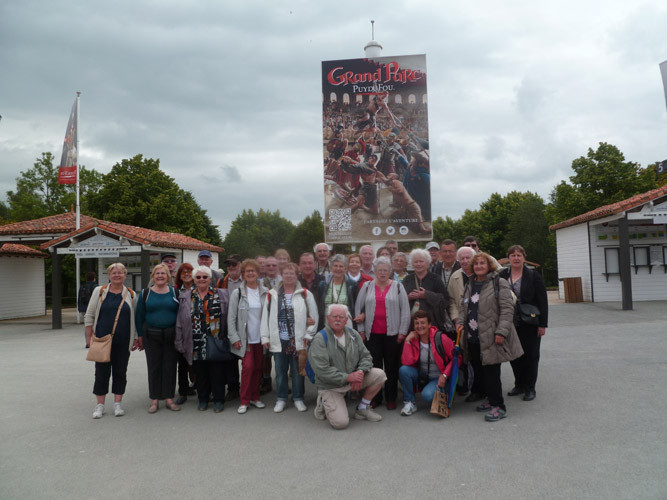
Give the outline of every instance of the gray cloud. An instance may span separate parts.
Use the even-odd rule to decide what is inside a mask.
[[[427,53],[433,214],[457,217],[467,208],[474,209],[492,193],[531,189],[546,198],[554,184],[569,175],[571,161],[602,140],[617,144],[628,158],[646,165],[664,156],[664,101],[657,64],[667,56],[662,27],[667,23],[665,9],[657,0],[637,6],[621,1],[606,2],[604,18],[591,3],[566,1],[557,5],[513,6],[485,0],[469,5],[454,2],[422,1],[417,8],[406,2],[391,1],[378,13],[376,7],[343,0],[335,10],[326,4],[300,2],[285,8],[278,2],[198,2],[153,4],[126,0],[110,3],[23,0],[0,5],[0,67],[2,71],[0,102],[0,190],[13,189],[20,171],[29,168],[42,151],[51,151],[59,158],[68,114],[77,89],[81,91],[81,161],[104,173],[121,160],[139,153],[160,159],[162,168],[195,196],[224,234],[235,215],[245,208],[277,210],[295,222],[317,209],[322,211],[321,60],[363,57],[362,48],[370,37],[369,19],[376,19],[376,36],[388,54]]]

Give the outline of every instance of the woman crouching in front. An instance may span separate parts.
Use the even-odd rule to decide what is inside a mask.
[[[414,330],[406,337],[401,358],[402,365],[399,370],[399,377],[403,391],[403,408],[400,415],[408,416],[417,411],[415,392],[415,388],[421,389],[422,399],[430,405],[435,395],[436,387],[443,388],[451,374],[454,344],[449,337],[438,330],[436,326],[432,326],[427,311],[421,310],[416,312],[413,318]],[[440,352],[435,338],[439,334],[442,341],[442,355]]]

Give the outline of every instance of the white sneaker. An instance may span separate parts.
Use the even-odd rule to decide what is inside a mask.
[[[316,406],[314,410],[314,415],[316,419],[320,420],[324,420],[326,417],[326,413],[323,405],[322,400],[321,394],[318,393],[317,401]]]
[[[247,412],[248,406],[246,405],[240,405],[237,410],[237,413],[241,414],[245,414]]]
[[[262,409],[260,408],[265,408],[266,406],[264,403],[259,400],[255,400],[257,401],[250,401],[250,405],[251,405],[257,408]]]
[[[273,410],[276,414],[277,413],[283,412],[286,406],[286,401],[280,400],[278,400],[275,405]]]
[[[105,408],[103,404],[97,404],[93,412],[93,418],[96,419],[102,418],[102,417],[105,412]]]
[[[404,406],[401,411],[401,415],[405,416],[409,416],[416,412],[417,408],[415,404],[409,401],[408,401],[404,403]]]
[[[307,407],[303,401],[299,400],[295,401],[294,400],[294,405],[297,410],[301,412],[303,412],[307,411]]]
[[[120,402],[114,402],[114,415],[117,417],[124,416],[125,414],[125,412]]]

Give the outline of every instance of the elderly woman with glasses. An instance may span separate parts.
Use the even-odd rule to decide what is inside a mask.
[[[205,266],[198,266],[193,269],[195,287],[180,294],[179,299],[179,307],[176,326],[176,348],[194,368],[199,403],[198,408],[202,412],[208,409],[208,404],[211,392],[213,396],[214,410],[217,414],[223,411],[225,399],[225,381],[226,361],[213,360],[208,350],[208,336],[224,340],[227,336],[227,321],[228,297],[227,290],[217,289],[211,286],[212,270]]]
[[[259,400],[262,374],[263,348],[261,341],[261,319],[262,309],[266,300],[268,289],[258,280],[260,267],[255,259],[245,259],[241,265],[241,274],[243,278],[243,284],[233,292],[230,298],[228,321],[229,339],[232,344],[232,352],[242,359],[241,382],[241,404],[236,411],[240,414],[245,414],[251,405],[257,408],[265,408],[265,404]]]
[[[384,369],[387,379],[385,386],[387,409],[392,410],[396,408],[400,346],[408,332],[410,321],[410,309],[407,295],[401,282],[391,279],[392,269],[389,257],[378,257],[374,262],[374,266],[376,277],[371,281],[364,283],[361,287],[356,301],[355,320],[359,322],[358,330],[373,358],[373,367]],[[382,390],[375,397],[372,403],[374,408],[382,403]]]
[[[414,270],[403,279],[402,283],[408,295],[412,315],[419,310],[424,310],[429,314],[432,324],[439,326],[439,318],[435,316],[436,310],[439,310],[440,301],[447,300],[447,293],[443,281],[438,276],[428,271],[432,259],[430,253],[424,249],[413,249],[409,256],[410,264]]]

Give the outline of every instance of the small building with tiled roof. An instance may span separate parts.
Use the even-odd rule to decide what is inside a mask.
[[[203,250],[209,251],[213,258],[212,268],[218,268],[219,252],[225,252],[223,248],[181,234],[159,231],[97,219],[92,217],[81,215],[81,226],[76,230],[76,216],[74,211],[66,213],[34,220],[14,223],[0,226],[0,242],[40,244],[41,249],[49,252],[54,262],[53,270],[59,272],[60,266],[60,255],[73,254],[79,259],[97,259],[97,270],[98,282],[102,284],[107,283],[106,269],[112,262],[122,262],[128,270],[126,285],[136,290],[143,288],[149,281],[150,269],[161,260],[165,254],[173,254],[176,258],[176,269],[181,263],[188,262],[196,265],[199,252]],[[60,287],[60,276],[54,275],[52,281],[54,285],[52,294],[54,327],[58,327],[61,298],[57,292]],[[41,279],[42,295],[45,296],[43,271]]]
[[[551,226],[550,230],[556,233],[559,286],[559,295],[564,299],[565,291],[564,280],[580,278],[583,300],[599,302],[622,301],[624,310],[631,308],[632,300],[667,300],[667,185],[596,209]]]
[[[45,260],[49,256],[38,250],[21,244],[11,243],[5,243],[0,248],[0,282],[5,284],[0,291],[0,320],[17,318],[41,316],[46,313],[46,305],[44,289]],[[14,284],[17,286],[7,286],[7,284]]]

